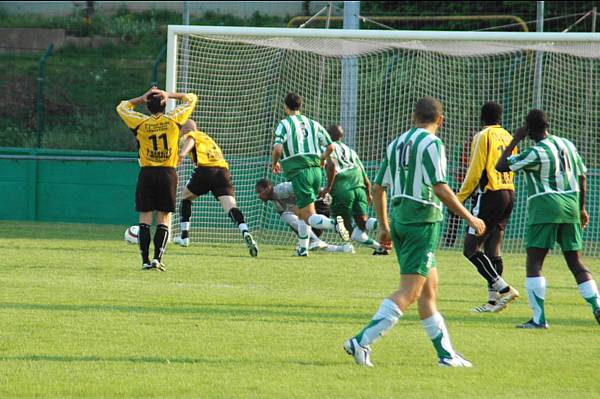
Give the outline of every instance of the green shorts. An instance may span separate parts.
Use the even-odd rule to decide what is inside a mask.
[[[315,202],[321,189],[322,173],[321,169],[317,167],[309,167],[296,174],[291,180],[290,178],[296,199],[296,206],[300,209],[305,207]]]
[[[330,208],[331,217],[341,216],[346,220],[351,220],[352,216],[368,215],[368,202],[366,192],[364,187],[356,187],[356,188],[338,193],[334,196],[332,196],[332,202]]]
[[[549,223],[545,224],[533,224],[528,226],[526,236],[526,248],[537,248],[554,249],[556,241],[559,243],[562,251],[578,251],[582,249],[582,232],[580,223],[574,223],[556,224]]]
[[[418,274],[427,277],[431,268],[436,267],[435,251],[439,240],[441,223],[431,223],[409,224],[395,223],[392,219],[391,230],[391,234],[394,248],[400,268],[400,274]]]

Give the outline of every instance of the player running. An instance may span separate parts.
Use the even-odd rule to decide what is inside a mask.
[[[414,127],[397,138],[388,146],[375,182],[374,193],[374,204],[379,224],[380,242],[384,244],[393,241],[401,275],[399,288],[383,301],[370,322],[356,335],[345,342],[343,346],[346,352],[353,356],[357,365],[372,366],[370,358],[370,345],[393,327],[412,303],[417,301],[419,318],[437,353],[440,366],[453,367],[472,367],[471,363],[453,349],[443,316],[438,312],[436,302],[438,279],[435,256],[443,216],[441,202],[465,220],[479,235],[485,232],[484,222],[468,212],[458,200],[446,183],[446,157],[443,143],[435,134],[443,122],[442,107],[437,99],[425,96],[416,103],[412,116]],[[386,187],[391,191],[391,231],[388,218]]]
[[[180,126],[188,119],[195,107],[197,100],[196,94],[168,93],[154,87],[138,98],[123,101],[117,106],[116,111],[125,123],[133,132],[138,144],[140,169],[136,190],[136,209],[139,213],[139,228],[138,239],[142,260],[142,270],[153,270],[166,271],[165,267],[161,262],[168,241],[171,213],[175,210],[177,179],[176,166],[178,162],[178,147]],[[150,234],[154,211],[156,211],[156,230],[154,236],[154,257],[151,262],[149,258]],[[179,100],[183,102],[170,112],[164,113],[167,99]],[[135,105],[145,104],[152,115],[147,115],[134,111]]]
[[[181,236],[175,238],[173,242],[184,247],[190,246],[189,232],[191,224],[192,202],[200,196],[206,194],[210,191],[219,202],[225,212],[238,227],[252,257],[256,257],[258,253],[258,247],[249,231],[242,212],[237,208],[234,189],[231,180],[228,163],[224,158],[220,147],[205,133],[198,130],[195,122],[190,118],[182,128],[184,142],[179,155],[182,160],[189,153],[195,166],[194,172],[183,191],[180,207]]]
[[[582,229],[586,228],[589,222],[589,216],[585,207],[586,181],[586,168],[574,145],[570,141],[548,133],[548,118],[544,112],[533,108],[526,117],[525,126],[517,129],[513,139],[503,152],[495,168],[500,172],[517,171],[525,171],[528,190],[528,222],[526,234],[526,244],[527,252],[525,285],[533,315],[532,319],[516,327],[531,329],[544,329],[548,327],[546,320],[544,306],[546,282],[542,274],[543,263],[549,249],[554,249],[556,241],[560,244],[566,262],[577,283],[580,295],[590,304],[596,320],[600,323],[600,304],[597,285],[592,275],[582,262],[580,255],[582,248]],[[535,142],[533,146],[512,157],[513,150],[527,135]]]
[[[502,109],[500,105],[494,102],[486,102],[481,109],[481,120],[485,128],[474,136],[471,148],[471,158],[468,170],[457,198],[463,205],[470,196],[476,196],[476,204],[472,210],[473,215],[484,220],[486,227],[485,235],[477,236],[473,228],[468,228],[464,241],[463,254],[477,269],[480,275],[487,281],[488,291],[488,302],[471,310],[475,312],[498,312],[504,309],[508,304],[519,296],[518,291],[512,287],[502,278],[503,270],[503,261],[501,255],[501,245],[504,234],[504,230],[512,211],[514,203],[514,194],[513,173],[496,171],[495,166],[503,150],[508,146],[512,137],[501,125]],[[513,154],[518,151],[515,147]]]
[[[279,122],[276,128],[274,144],[272,155],[272,173],[279,174],[283,169],[286,179],[292,183],[297,205],[299,243],[295,255],[303,257],[308,256],[310,231],[312,227],[320,229],[335,229],[344,242],[349,240],[349,234],[344,225],[341,216],[334,219],[316,213],[314,202],[318,198],[321,187],[322,175],[321,168],[333,150],[333,145],[328,133],[319,123],[299,113],[303,101],[300,96],[294,93],[288,93],[285,98],[284,111],[287,117]],[[325,151],[321,152],[321,147],[325,147]]]
[[[350,239],[374,249],[373,255],[387,255],[388,251],[377,242],[369,237],[366,232],[368,226],[376,227],[375,219],[369,222],[368,213],[368,207],[372,200],[371,189],[371,183],[366,173],[363,165],[356,152],[343,142],[344,130],[340,125],[330,125],[327,130],[333,142],[334,149],[326,166],[327,184],[326,188],[322,190],[321,195],[330,194],[332,198],[331,209],[331,216],[342,216],[345,226],[348,231],[353,230]],[[356,222],[356,227],[352,230],[352,220]]]

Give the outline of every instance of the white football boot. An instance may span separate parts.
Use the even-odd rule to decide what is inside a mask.
[[[356,338],[351,338],[344,343],[343,347],[347,354],[353,356],[355,361],[358,365],[362,365],[368,367],[374,367],[370,359],[371,348],[369,346],[363,347],[357,342]]]

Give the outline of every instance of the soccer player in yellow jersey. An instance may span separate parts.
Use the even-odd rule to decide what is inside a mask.
[[[180,208],[181,226],[181,237],[176,237],[172,242],[185,247],[189,246],[189,232],[191,223],[192,201],[198,197],[211,191],[214,196],[220,203],[223,209],[238,226],[251,256],[255,258],[258,254],[258,246],[249,232],[242,213],[237,207],[234,190],[231,180],[228,163],[224,158],[220,147],[204,132],[198,131],[194,121],[190,118],[182,128],[184,142],[179,155],[181,161],[189,153],[196,167],[186,186],[183,190]]]
[[[474,264],[481,276],[488,282],[488,302],[471,310],[475,312],[498,312],[504,309],[508,303],[518,297],[518,291],[510,286],[502,277],[503,269],[503,263],[500,250],[505,228],[513,208],[514,200],[513,172],[497,172],[495,166],[502,153],[511,141],[513,137],[501,125],[502,109],[500,105],[494,102],[486,102],[481,109],[481,120],[484,126],[483,130],[475,135],[472,142],[470,165],[457,198],[463,203],[471,196],[476,196],[476,204],[472,210],[473,215],[485,221],[487,229],[485,235],[477,236],[472,228],[468,228],[464,241],[463,255]]]
[[[168,93],[154,87],[143,95],[133,99],[122,101],[115,110],[133,132],[138,144],[140,170],[136,190],[136,209],[139,213],[139,231],[138,240],[142,258],[142,270],[166,270],[161,261],[168,239],[171,214],[175,209],[177,180],[176,167],[178,160],[179,129],[195,109],[197,98],[195,94]],[[151,262],[149,258],[150,234],[154,211],[156,211],[156,230],[154,236],[154,257]],[[180,100],[182,103],[169,112],[165,113],[165,106],[168,99]],[[145,103],[151,115],[136,112],[134,107]]]

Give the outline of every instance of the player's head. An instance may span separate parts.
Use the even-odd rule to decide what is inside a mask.
[[[163,97],[160,95],[155,93],[151,93],[146,99],[146,105],[148,109],[152,114],[163,113],[164,113],[166,104],[167,103],[163,101]]]
[[[441,126],[443,119],[443,113],[442,106],[439,100],[430,96],[426,96],[418,100],[415,106],[412,116],[412,120],[414,124],[420,127],[430,125],[437,125],[437,127]]]
[[[255,191],[258,195],[259,198],[264,202],[265,202],[271,199],[272,195],[273,188],[272,183],[269,179],[265,178],[263,178],[258,181],[255,186]]]
[[[480,115],[482,123],[486,126],[497,125],[501,123],[502,115],[503,111],[501,105],[495,102],[490,101],[484,104],[481,109],[481,115]]]
[[[302,98],[298,95],[292,92],[289,92],[285,97],[284,101],[285,105],[284,108],[285,112],[289,114],[294,112],[299,111],[302,105]]]
[[[197,126],[194,120],[190,118],[181,126],[180,132],[181,134],[185,134],[190,132],[193,131],[197,131]]]
[[[344,131],[341,125],[330,125],[327,129],[327,130],[333,142],[334,141],[342,140],[344,136]]]
[[[546,131],[549,125],[548,120],[546,113],[541,110],[537,109],[532,109],[527,115],[525,121],[525,126],[528,131],[529,136],[534,140],[538,141],[542,139],[546,136]]]

